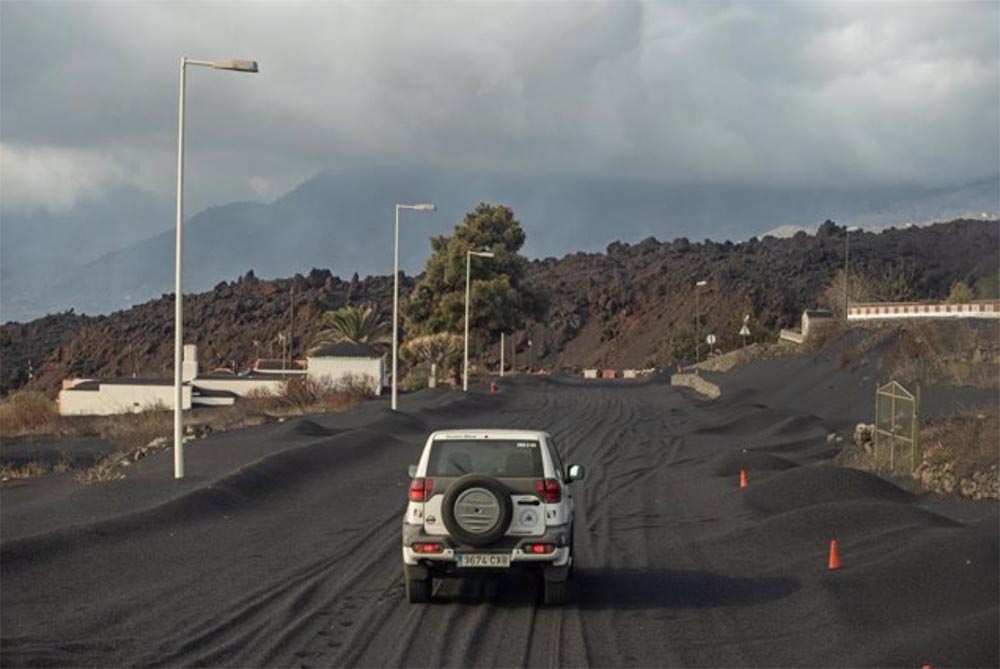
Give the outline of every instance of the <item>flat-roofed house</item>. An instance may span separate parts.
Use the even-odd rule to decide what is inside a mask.
[[[332,344],[325,344],[309,353],[307,360],[307,374],[309,378],[321,382],[337,384],[352,376],[369,384],[374,394],[379,395],[387,384],[386,355],[368,345],[351,342],[339,342]]]
[[[63,387],[59,394],[59,410],[62,415],[109,415],[138,412],[157,408],[174,409],[174,383],[172,379],[128,378],[111,378],[109,379],[69,379],[63,382]],[[182,408],[187,409],[191,408],[192,392],[191,384],[185,384],[182,388]]]

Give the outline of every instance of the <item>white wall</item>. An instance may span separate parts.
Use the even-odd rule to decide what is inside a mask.
[[[189,382],[196,378],[199,372],[197,349],[196,345],[189,344],[183,346],[182,371],[182,381]]]
[[[384,356],[380,358],[313,357],[308,358],[307,374],[309,378],[317,381],[335,384],[346,376],[367,377],[375,394],[381,394],[381,390],[387,383],[385,364]]]
[[[210,379],[204,378],[195,379],[194,384],[199,387],[209,390],[219,390],[232,392],[240,396],[246,396],[251,390],[262,389],[274,395],[282,389],[283,382],[281,378],[270,379],[237,377],[231,379],[215,378]]]
[[[174,406],[174,387],[170,385],[101,384],[98,390],[81,390],[65,389],[60,392],[58,401],[60,413],[64,415],[110,415],[142,411],[158,404],[172,410]],[[191,386],[183,386],[182,391],[182,409],[191,409]]]
[[[982,301],[971,303],[956,304],[942,303],[872,303],[850,304],[848,311],[848,320],[874,320],[932,318],[977,318],[1000,319],[1000,301]]]

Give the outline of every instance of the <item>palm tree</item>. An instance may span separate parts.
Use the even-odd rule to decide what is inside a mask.
[[[325,313],[322,318],[323,329],[314,338],[310,347],[312,351],[326,344],[346,342],[369,345],[375,345],[389,342],[389,323],[377,307],[370,305],[364,305],[360,307],[348,306]]]

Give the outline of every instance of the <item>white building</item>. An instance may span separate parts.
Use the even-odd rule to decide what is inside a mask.
[[[322,346],[309,354],[307,358],[307,375],[310,379],[325,383],[336,384],[350,377],[366,380],[375,394],[379,395],[388,383],[386,367],[386,355],[366,345],[349,342],[340,342]]]
[[[73,379],[64,381],[58,400],[60,415],[108,415],[139,412],[145,410],[160,408],[173,410],[174,406],[174,384],[170,379],[116,378],[112,379]],[[187,409],[191,408],[192,388],[187,383],[182,389],[182,408]]]
[[[182,408],[186,410],[196,406],[222,406],[234,404],[237,399],[253,392],[280,393],[287,380],[306,377],[318,381],[336,384],[351,376],[369,384],[376,396],[388,382],[384,354],[368,346],[344,342],[325,346],[311,354],[306,361],[286,361],[287,369],[276,368],[272,361],[259,361],[254,370],[239,375],[228,372],[200,373],[197,346],[185,344],[182,368]],[[59,396],[59,410],[62,415],[112,415],[158,408],[174,410],[174,379],[126,378],[94,379],[67,379]]]

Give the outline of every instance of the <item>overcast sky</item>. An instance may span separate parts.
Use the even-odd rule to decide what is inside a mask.
[[[1000,167],[1000,2],[874,3],[851,2],[459,4],[241,2],[237,3],[14,2],[0,1],[0,183],[4,210],[64,210],[126,184],[171,196],[175,186],[178,58],[253,58],[261,63],[256,75],[192,68],[188,71],[188,212],[237,199],[270,200],[327,166],[402,164],[487,171],[625,176],[664,181],[836,186],[900,183],[947,185],[995,175]]]

